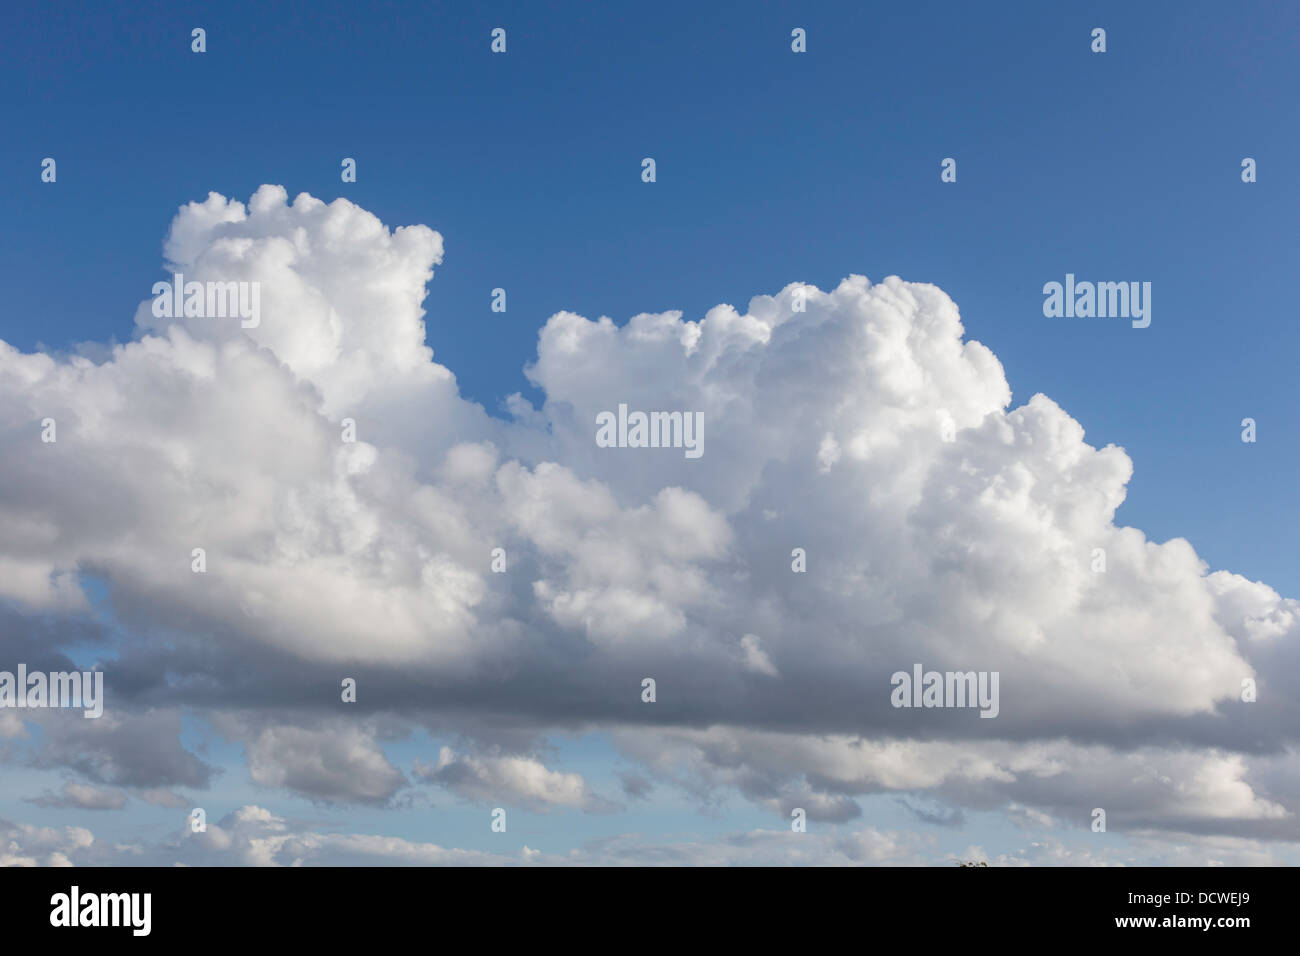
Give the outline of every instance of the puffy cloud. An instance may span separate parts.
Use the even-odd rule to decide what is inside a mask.
[[[47,792],[38,797],[30,798],[30,802],[42,807],[89,810],[114,810],[123,808],[127,801],[124,794],[73,782],[67,782],[60,793]]]
[[[31,751],[16,751],[28,765],[41,768],[69,768],[92,782],[128,787],[173,786],[206,787],[217,773],[216,769],[188,750],[180,741],[181,715],[177,709],[132,710],[125,708],[108,709],[99,719],[84,719],[80,710],[48,710],[26,711],[26,719],[37,722],[42,732],[39,746]]]
[[[250,775],[253,781],[262,786],[289,789],[319,801],[386,805],[406,783],[404,775],[389,762],[371,729],[340,720],[333,720],[311,727],[285,725],[257,726],[238,717],[221,721],[223,731],[245,739]]]
[[[615,805],[593,793],[581,775],[550,770],[538,759],[524,755],[498,754],[458,754],[448,747],[441,747],[436,765],[418,764],[415,772],[423,779],[444,786],[469,801],[519,806],[537,810],[568,808],[587,810],[613,810]]]
[[[1050,826],[1043,813],[1016,804],[1022,800],[1056,814],[1067,828],[1088,829],[1094,807],[1106,809],[1109,830],[1125,831],[1166,827],[1187,832],[1253,833],[1291,840],[1300,839],[1300,820],[1279,798],[1289,796],[1289,788],[1281,790],[1267,772],[1274,763],[1292,764],[1294,754],[1249,763],[1243,755],[1210,750],[1172,750],[1154,745],[1125,753],[1105,746],[1082,746],[1062,740],[1028,742],[988,741],[972,746],[962,741],[875,740],[859,737],[755,732],[716,727],[705,731],[675,730],[654,734],[638,731],[619,735],[620,746],[648,767],[687,790],[702,794],[732,788],[787,812],[800,801],[776,795],[799,793],[812,819],[815,808],[822,819],[844,819],[857,814],[847,809],[851,797],[894,792],[925,792],[950,804],[985,810],[1007,807],[1013,817]]]
[[[389,230],[373,215],[345,200],[327,204],[303,192],[290,204],[284,187],[263,185],[246,206],[211,192],[205,202],[184,205],[174,220],[164,250],[169,273],[182,272],[186,282],[260,282],[260,321],[253,329],[208,318],[154,318],[150,302],[141,305],[135,318],[144,331],[168,331],[178,325],[200,338],[248,336],[320,392],[329,413],[343,413],[365,397],[397,385],[412,389],[453,388],[447,398],[454,401],[454,380],[446,369],[431,362],[432,352],[426,345],[421,300],[443,250],[441,235],[423,225]]]
[[[0,650],[55,668],[74,645],[105,649],[109,709],[99,722],[26,715],[46,732],[37,743],[0,713],[7,758],[76,771],[90,781],[151,790],[207,786],[214,770],[180,743],[180,707],[192,707],[245,746],[252,781],[324,801],[388,804],[405,784],[374,720],[535,736],[577,726],[612,731],[649,774],[700,796],[726,786],[782,814],[795,804],[828,821],[852,817],[858,794],[910,791],[973,810],[1015,806],[1070,819],[1098,804],[1132,827],[1292,839],[1300,782],[1290,769],[1300,708],[1283,690],[1300,677],[1300,603],[1224,570],[1211,573],[1187,540],[1156,541],[1113,522],[1133,466],[1122,448],[1089,446],[1079,423],[1043,394],[1016,408],[997,357],[965,336],[956,305],[935,285],[851,276],[827,292],[800,283],[688,321],[678,312],[638,315],[622,326],[561,311],[544,324],[527,378],[545,394],[540,408],[515,394],[504,422],[464,399],[425,341],[424,287],[442,258],[442,237],[422,225],[392,231],[359,207],[262,186],[246,205],[213,195],[178,212],[165,247],[166,267],[192,281],[261,283],[261,322],[155,317],[146,299],[135,312],[139,337],[93,358],[25,354],[0,342],[0,440],[25,452],[0,457],[0,624]],[[597,803],[582,777],[550,770],[529,752],[443,753],[425,775],[466,799],[588,809]],[[891,708],[889,675],[917,662],[927,669],[1000,672],[1000,715],[992,721],[967,710]],[[703,414],[705,453],[597,446],[596,416],[619,407]],[[319,718],[345,675],[359,679],[356,716]],[[92,610],[89,580],[108,588],[112,627]],[[265,834],[247,853],[278,860],[280,837]],[[658,681],[654,705],[639,701],[641,677]],[[1264,690],[1254,704],[1240,700],[1244,679]],[[58,424],[57,443],[39,441],[45,417]],[[794,547],[806,549],[807,573],[791,572]],[[500,547],[509,569],[493,574],[490,553]],[[354,419],[358,441],[343,441],[343,418]],[[193,549],[204,548],[206,572],[192,571]]]
[[[71,826],[60,828],[38,827],[27,824],[16,824],[0,819],[0,866],[65,866],[72,865],[71,857],[82,854],[95,843],[93,833],[83,827]]]
[[[747,669],[773,677],[778,676],[778,672],[768,656],[762,649],[760,640],[756,635],[747,634],[740,640],[743,663]]]

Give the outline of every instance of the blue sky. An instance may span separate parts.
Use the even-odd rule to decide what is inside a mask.
[[[1136,469],[1116,522],[1141,527],[1154,542],[1185,536],[1209,564],[1300,595],[1295,478],[1300,453],[1294,305],[1300,136],[1295,95],[1298,21],[1293,3],[941,3],[369,4],[322,1],[302,10],[264,3],[7,6],[0,16],[0,105],[3,109],[0,276],[7,293],[0,338],[25,352],[132,339],[134,311],[163,273],[161,243],[178,206],[214,191],[245,201],[263,183],[356,202],[390,226],[423,223],[442,233],[447,247],[425,300],[428,343],[468,396],[498,417],[510,392],[543,399],[524,376],[546,320],[561,309],[623,323],[636,313],[680,310],[688,320],[801,280],[829,290],[850,273],[936,283],[958,304],[966,331],[1001,360],[1017,406],[1044,391],[1085,427],[1090,445],[1122,445]],[[1139,330],[1122,320],[1044,318],[1042,285],[1065,277],[1152,282],[1152,326]],[[646,816],[662,832],[753,827],[771,819],[738,798],[726,824],[702,817],[688,799],[664,794]],[[558,742],[563,769],[586,768],[597,789],[617,787],[618,755],[597,735]],[[234,750],[216,790],[230,802],[257,802]],[[622,833],[622,818],[570,814],[571,834]],[[61,815],[23,805],[6,786],[0,815],[52,823]],[[892,796],[862,802],[870,820],[907,819]],[[448,841],[410,813],[385,832]],[[433,744],[421,736],[390,750],[403,767]],[[957,845],[1001,838],[995,821],[953,838]],[[489,30],[507,28],[508,54],[489,54]],[[189,30],[207,29],[207,53],[190,53]],[[791,53],[791,28],[807,29],[808,53]],[[57,159],[58,183],[40,182],[40,160]],[[562,852],[568,839],[539,836],[522,842]],[[1258,161],[1258,183],[1240,181],[1242,157]],[[957,159],[957,183],[940,183],[942,158]],[[277,810],[310,816],[311,804],[293,796]],[[357,159],[357,182],[340,182],[341,158]],[[1107,52],[1090,52],[1090,30],[1107,29]],[[1242,418],[1258,421],[1258,442],[1240,441]],[[508,291],[506,314],[488,308],[496,286]],[[641,182],[641,159],[656,159],[657,183]]]

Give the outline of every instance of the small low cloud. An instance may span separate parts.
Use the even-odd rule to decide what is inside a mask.
[[[504,806],[521,806],[532,810],[577,809],[588,811],[613,811],[617,805],[593,793],[581,774],[550,770],[537,759],[528,756],[458,754],[448,747],[441,747],[436,766],[418,762],[415,771],[420,778],[444,787],[465,800]]]
[[[73,782],[64,783],[61,793],[54,793],[47,790],[43,795],[33,798],[28,798],[28,802],[46,808],[92,810],[119,810],[126,806],[128,801],[126,796],[118,791],[109,790]]]

